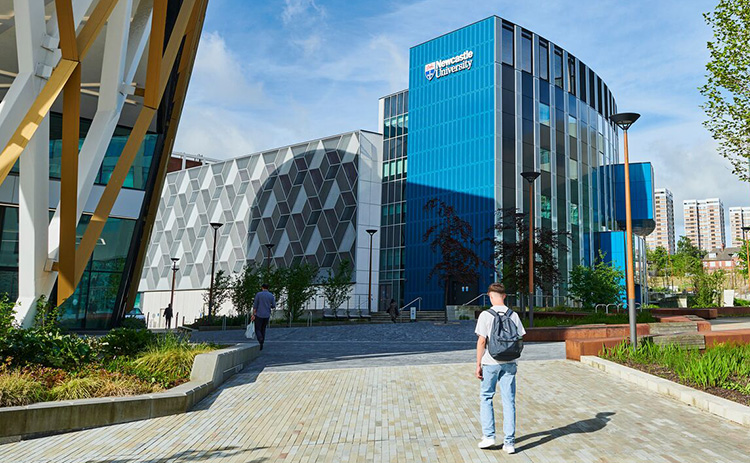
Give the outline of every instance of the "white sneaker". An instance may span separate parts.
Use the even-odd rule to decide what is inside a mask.
[[[496,445],[496,442],[494,438],[483,437],[478,446],[481,449],[486,449],[492,447]]]
[[[514,454],[516,451],[513,445],[504,444],[503,446],[503,450],[507,453],[510,454]]]

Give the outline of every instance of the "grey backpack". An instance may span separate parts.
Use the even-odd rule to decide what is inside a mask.
[[[509,307],[503,315],[491,309],[488,310],[495,318],[488,340],[488,344],[487,348],[490,355],[497,361],[509,361],[519,358],[523,349],[523,342],[522,337],[519,333],[516,325],[511,319],[511,315],[514,313]]]

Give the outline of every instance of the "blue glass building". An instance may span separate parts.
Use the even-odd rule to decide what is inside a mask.
[[[617,129],[609,119],[617,110],[613,95],[598,75],[572,54],[539,35],[494,16],[415,46],[410,49],[409,89],[382,99],[380,111],[384,134],[383,203],[384,225],[403,232],[381,234],[381,264],[380,301],[393,296],[405,303],[422,296],[424,308],[443,308],[445,294],[436,280],[427,277],[439,259],[424,240],[424,233],[439,220],[423,206],[434,197],[454,207],[471,225],[478,254],[491,262],[496,214],[499,209],[514,209],[528,214],[528,186],[519,173],[532,170],[542,172],[535,184],[534,213],[536,226],[570,234],[567,250],[560,250],[557,256],[563,282],[555,286],[543,283],[536,294],[548,296],[565,296],[569,270],[575,266],[591,264],[603,240],[594,238],[597,233],[619,230],[616,185],[619,159]],[[643,207],[643,220],[653,219],[653,175],[642,170],[633,186],[635,202]],[[475,285],[462,285],[449,291],[449,302],[459,303],[469,300],[498,278],[493,268],[485,268]],[[396,212],[394,187],[385,172],[405,154],[403,173],[397,178],[404,187],[397,201],[403,221],[391,216],[390,207]],[[502,240],[516,240],[515,231],[505,231]],[[647,229],[645,221],[638,229]]]

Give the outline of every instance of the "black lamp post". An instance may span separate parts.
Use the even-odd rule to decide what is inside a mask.
[[[264,245],[267,249],[268,250],[267,254],[266,263],[267,270],[270,270],[271,259],[272,255],[272,249],[275,245],[272,243],[268,243]]]
[[[177,265],[179,258],[175,257],[171,257],[172,265],[171,269],[173,274],[171,290],[170,299],[170,307],[174,314],[174,294],[175,290],[176,272],[180,269]],[[167,327],[168,329],[171,327]],[[177,327],[177,320],[176,325]]]
[[[379,230],[375,229],[367,229],[366,231],[369,235],[370,239],[369,244],[369,259],[368,282],[368,314],[372,313],[371,312],[372,292],[372,259],[373,239],[373,235]]]
[[[540,172],[532,171],[521,172],[521,176],[529,183],[529,257],[528,255],[529,262],[528,266],[529,278],[529,299],[528,303],[529,309],[529,326],[533,328],[533,314],[534,274],[534,221],[534,215],[533,200],[534,196],[533,189],[534,182],[541,174]]]
[[[637,347],[637,338],[634,281],[634,262],[632,228],[632,217],[629,164],[628,139],[628,130],[632,124],[636,122],[640,115],[636,113],[619,113],[611,116],[610,118],[624,133],[624,162],[626,226],[627,260],[627,294],[631,344],[634,351]]]
[[[214,282],[216,253],[217,241],[217,233],[219,228],[223,226],[223,223],[211,222],[210,225],[214,231],[214,238],[212,255],[211,274],[210,286],[209,299],[209,321],[213,315],[213,300]]]

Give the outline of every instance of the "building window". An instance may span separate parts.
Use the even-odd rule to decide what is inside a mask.
[[[556,48],[554,52],[554,77],[555,85],[563,89],[563,64],[562,51]]]
[[[541,195],[541,215],[543,219],[551,219],[551,202],[549,197],[545,195]]]
[[[569,114],[568,119],[568,123],[569,135],[573,137],[577,138],[577,119]]]
[[[531,33],[526,31],[522,31],[521,36],[522,40],[521,45],[522,60],[521,65],[521,70],[532,74],[532,38]]]
[[[576,83],[576,77],[575,58],[569,55],[568,60],[568,90],[571,94],[575,95],[576,93],[575,89]]]
[[[546,149],[540,149],[540,167],[542,171],[550,172],[551,170],[550,155],[550,151]]]
[[[550,109],[549,105],[543,103],[539,103],[539,123],[547,126],[550,126]]]
[[[586,74],[585,69],[585,65],[581,62],[579,62],[579,94],[582,101],[586,102],[587,97]]]
[[[545,80],[549,80],[549,68],[548,70],[549,62],[549,58],[548,43],[540,38],[539,43],[539,74],[540,78]]]
[[[578,225],[579,223],[579,212],[578,205],[576,204],[572,204],[571,202],[570,207],[570,221],[571,225]]]
[[[502,62],[514,66],[514,34],[513,27],[509,25],[503,24],[502,29]]]
[[[572,180],[577,180],[578,178],[578,164],[577,160],[571,159],[569,159],[569,178]]]

